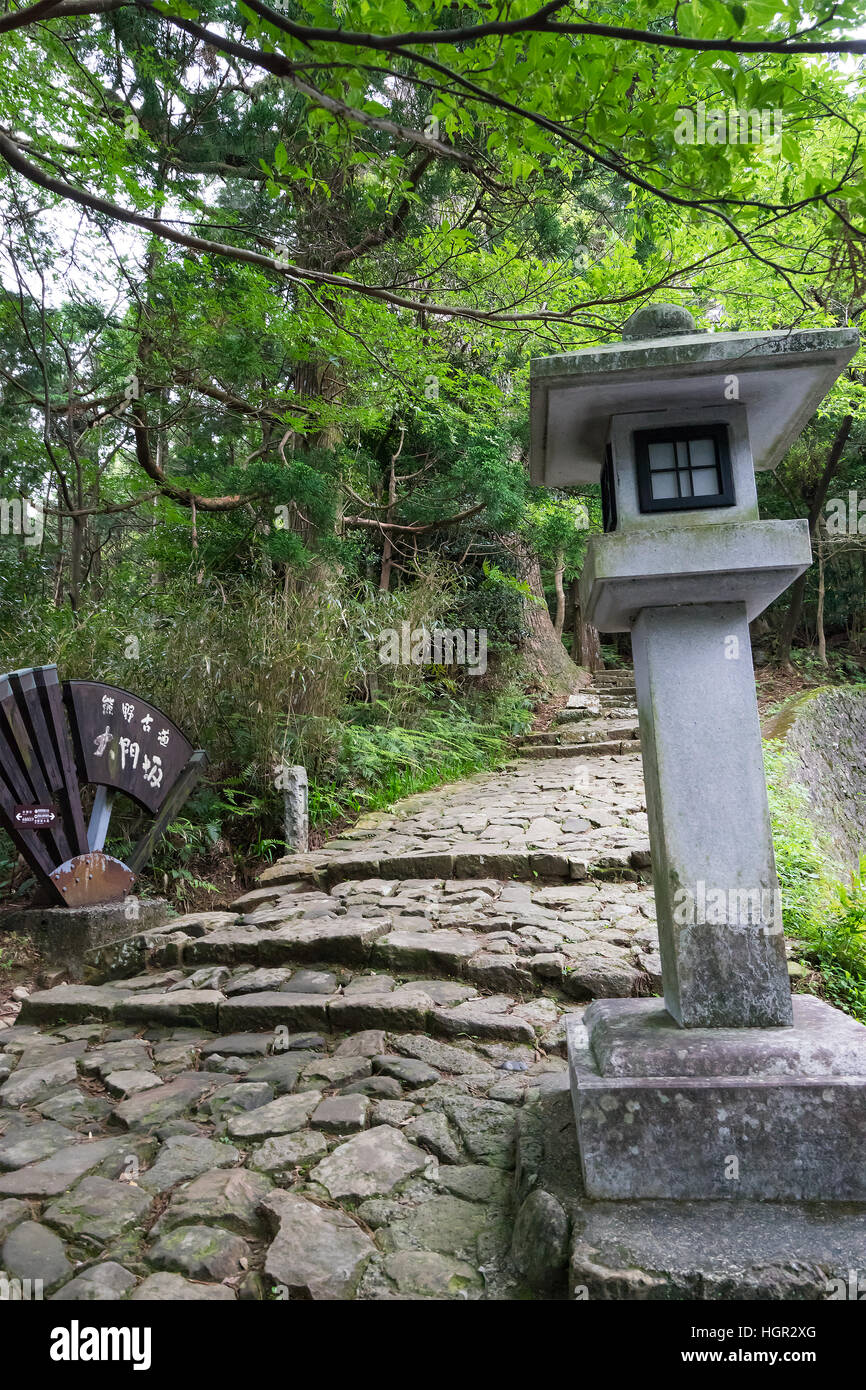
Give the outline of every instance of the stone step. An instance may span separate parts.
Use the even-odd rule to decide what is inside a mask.
[[[419,977],[460,982],[464,996],[482,990],[529,993],[563,989],[571,998],[609,992],[610,981],[590,990],[586,980],[607,977],[599,962],[606,961],[617,977],[616,992],[632,993],[638,984],[636,972],[653,972],[647,961],[657,947],[652,921],[634,914],[627,930],[611,928],[608,922],[561,922],[561,928],[523,926],[507,917],[491,918],[487,933],[464,929],[415,930],[380,921],[363,960],[353,959],[357,938],[347,917],[345,928],[323,928],[312,946],[308,930],[255,933],[245,929],[225,930],[185,942],[169,941],[154,946],[132,986],[111,974],[118,954],[114,946],[101,947],[90,977],[104,983],[65,987],[30,996],[21,1017],[40,1024],[49,1021],[82,1022],[91,1017],[133,1022],[154,1012],[176,1023],[187,1017],[211,1028],[240,995],[277,991],[315,1014],[304,1026],[322,1026],[321,1008],[344,987],[385,991]],[[607,853],[592,869],[595,878],[635,879],[650,860],[647,847]],[[539,862],[556,856],[556,850],[538,851]],[[304,995],[322,992],[312,1003]],[[369,983],[367,971],[381,972]]]
[[[296,856],[274,864],[260,876],[260,882],[275,886],[304,881],[323,887],[332,887],[351,879],[381,878],[385,879],[434,878],[472,880],[483,876],[506,880],[531,877],[534,872],[531,853],[524,849],[511,849],[479,838],[476,849],[449,853],[444,851],[409,851],[394,855],[344,851],[338,855],[322,852],[318,855]],[[530,747],[518,751],[521,758],[537,756],[534,749]]]
[[[577,756],[582,757],[602,757],[636,753],[640,753],[640,742],[636,738],[623,741],[607,741],[591,743],[573,743],[554,745],[539,745],[529,746],[521,749],[521,756],[528,758],[544,758]]]
[[[291,883],[329,890],[344,882],[361,879],[532,880],[537,873],[558,877],[556,862],[540,870],[525,833],[537,817],[552,818],[569,850],[583,856],[585,845],[577,842],[564,824],[584,809],[601,811],[601,820],[590,819],[586,848],[593,861],[609,846],[619,844],[633,812],[644,809],[640,761],[635,756],[629,765],[594,762],[591,779],[581,786],[567,748],[578,757],[596,744],[620,744],[607,730],[638,723],[631,714],[624,721],[617,712],[616,718],[562,726],[553,732],[568,736],[558,752],[535,754],[537,739],[530,740],[504,768],[405,799],[396,806],[362,816],[355,826],[313,852],[284,856],[259,875],[260,893]],[[633,738],[625,752],[637,752],[637,740]],[[615,756],[624,751],[618,746],[603,751]],[[553,768],[547,760],[557,754],[561,761]]]
[[[484,995],[564,1000],[645,993],[661,979],[649,888],[631,886],[649,863],[649,847],[630,845],[598,855],[596,862],[543,847],[532,851],[538,874],[551,867],[576,881],[560,886],[488,884],[475,894],[437,884],[378,884],[381,903],[394,899],[391,911],[370,902],[376,894],[344,883],[328,918],[291,919],[306,898],[313,914],[323,894],[291,894],[229,924],[185,919],[185,930],[166,928],[139,934],[138,943],[114,942],[91,952],[91,984],[41,992],[25,1001],[24,1022],[78,1024],[90,1019],[137,1026],[199,1026],[222,1032],[240,1027],[243,1018],[264,1019],[264,1025],[339,1031],[350,998],[369,995],[362,1018],[369,1018],[375,1005],[382,1017],[402,1017],[401,1009],[411,1006],[413,1029],[432,1002],[442,1008]],[[413,902],[448,921],[438,925],[409,914]],[[408,999],[416,993],[429,995],[427,1002]],[[431,1023],[447,1030],[448,1018]],[[342,898],[351,905],[337,916]],[[132,960],[140,973],[129,978]],[[199,915],[227,919],[228,913]],[[539,837],[546,823],[537,821]]]
[[[590,710],[599,708],[599,699],[598,692],[587,690],[571,695],[568,699],[565,707],[569,709]]]
[[[465,879],[469,888],[473,879],[488,877],[500,880],[530,879],[539,874],[547,878],[569,880],[581,875],[554,856],[540,863],[536,852],[529,847],[511,848],[478,838],[475,849],[451,852],[410,851],[394,855],[365,853],[346,849],[337,854],[325,851],[305,856],[292,856],[277,862],[260,875],[260,882],[269,886],[309,883],[325,890],[350,880],[371,878],[394,879]],[[640,741],[636,738],[624,740],[554,745],[529,745],[518,750],[517,771],[527,759],[613,756],[640,753]],[[576,856],[586,864],[586,854]]]
[[[87,953],[92,982],[29,994],[16,1027],[0,1031],[0,1200],[7,1269],[51,1256],[45,1294],[64,1298],[265,1300],[275,1292],[308,1299],[513,1298],[564,1296],[567,1252],[546,1253],[552,1198],[539,1209],[541,1229],[533,1230],[535,1197],[512,1209],[517,1132],[533,1097],[561,1096],[554,1145],[572,1142],[565,1029],[584,1000],[657,994],[661,983],[639,758],[588,761],[593,750],[637,752],[637,740],[603,739],[598,731],[636,722],[618,709],[612,718],[529,740],[515,763],[366,815],[321,850],[275,862],[228,910],[188,914]],[[519,1176],[535,1184],[540,1150],[528,1131]],[[544,1251],[541,1275],[523,1278],[528,1249]],[[134,1184],[126,1181],[131,1157],[141,1166]]]
[[[218,1036],[199,1028],[110,1028],[97,1022],[42,1032],[30,1023],[0,1030],[0,1121],[0,1237],[8,1280],[26,1279],[25,1297],[80,1301],[266,1301],[274,1296],[305,1300],[525,1299],[535,1290],[510,1262],[516,1132],[524,1099],[567,1085],[564,1018],[512,999],[486,1000],[480,1019],[469,1009],[437,1030],[440,1036],[377,1028],[343,1036],[269,1029]]]
[[[93,1019],[143,1028],[200,1028],[217,1035],[267,1034],[272,1042],[278,1029],[289,1034],[345,1033],[378,1030],[400,1033],[427,1033],[441,1038],[537,1044],[543,1034],[559,1033],[559,1018],[575,1005],[544,998],[528,1001],[509,995],[482,996],[467,988],[468,999],[452,994],[449,1003],[436,1002],[449,996],[443,982],[417,980],[384,992],[325,995],[262,991],[229,999],[215,989],[127,994],[113,986],[90,987],[62,986],[30,996],[19,1022],[47,1027]],[[74,1078],[75,1062],[69,1059],[70,1078]]]
[[[630,720],[636,723],[638,719],[638,712],[636,707],[626,704],[620,705],[615,703],[610,706],[597,711],[570,709],[566,708],[559,712],[555,718],[553,728],[565,724],[581,724],[587,722],[606,720]]]
[[[602,721],[597,721],[597,726],[587,731],[581,729],[562,731],[555,728],[528,735],[521,741],[521,746],[546,746],[567,743],[571,746],[598,742],[600,738],[609,741],[639,738],[639,725],[634,721],[629,723],[612,721],[608,724]]]

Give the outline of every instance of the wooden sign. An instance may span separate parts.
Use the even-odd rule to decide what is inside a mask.
[[[179,810],[207,766],[206,754],[195,750],[173,722],[156,707],[125,690],[96,682],[70,681],[61,689],[55,665],[12,672],[0,678],[0,824],[28,863],[51,902],[74,907],[120,900],[127,894],[161,834]],[[103,851],[115,792],[122,792],[156,818],[124,863]],[[86,826],[81,791],[86,784],[96,787],[90,824]]]
[[[38,830],[45,829],[54,824],[57,819],[57,813],[56,808],[50,805],[32,804],[34,805],[16,805],[14,814],[15,820],[18,825]]]
[[[85,781],[124,792],[145,809],[156,814],[193,752],[193,747],[176,726],[157,708],[124,690],[95,682],[71,681],[64,685],[64,696],[70,716],[78,763]]]

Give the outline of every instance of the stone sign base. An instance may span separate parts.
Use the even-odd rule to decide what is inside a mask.
[[[2,920],[4,930],[29,935],[46,965],[65,969],[70,982],[84,979],[84,958],[87,951],[127,937],[136,931],[159,927],[169,919],[169,905],[165,899],[128,897],[124,902],[78,908],[48,907],[27,909],[6,914]]]
[[[770,1029],[680,1028],[657,999],[610,999],[593,1002],[581,1021],[571,1020],[568,1033],[570,1080],[586,1194],[595,1199],[721,1199],[829,1201],[866,1201],[866,1028],[824,1002],[808,996],[794,997],[794,1027]]]

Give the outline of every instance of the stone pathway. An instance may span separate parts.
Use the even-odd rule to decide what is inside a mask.
[[[526,743],[514,764],[404,801],[387,814],[371,815],[317,853],[278,862],[229,911],[193,914],[91,953],[88,980],[30,995],[13,1027],[0,1030],[0,1269],[8,1280],[38,1280],[52,1299],[500,1299],[558,1296],[567,1257],[568,1218],[554,1196],[533,1184],[532,1105],[547,1094],[567,1099],[564,1018],[592,997],[657,993],[660,983],[641,773],[627,678],[606,672],[591,691],[572,698],[551,733]]]

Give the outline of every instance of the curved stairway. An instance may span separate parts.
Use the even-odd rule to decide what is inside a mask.
[[[640,751],[638,719],[633,672],[629,669],[615,669],[596,673],[589,687],[570,697],[566,706],[558,714],[551,729],[527,735],[521,742],[520,751],[524,757],[560,757],[570,755],[603,757]]]

